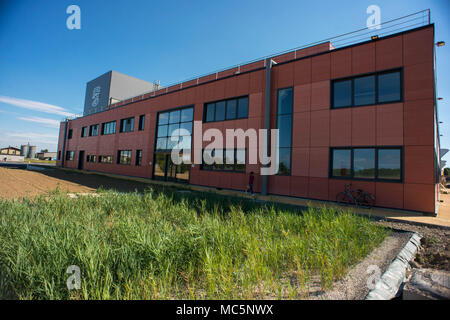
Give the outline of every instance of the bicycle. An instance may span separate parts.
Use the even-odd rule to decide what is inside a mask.
[[[375,203],[375,199],[373,195],[368,192],[363,191],[362,189],[352,190],[351,188],[351,184],[345,184],[345,191],[341,192],[336,195],[336,201],[340,204],[345,204],[343,205],[352,204],[358,206],[363,206],[361,207],[369,208],[373,207]]]

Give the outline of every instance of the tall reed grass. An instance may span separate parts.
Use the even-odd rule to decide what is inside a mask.
[[[312,277],[319,277],[324,289],[343,276],[349,268],[363,258],[383,241],[388,231],[365,218],[335,209],[308,209],[303,211],[291,207],[272,204],[264,204],[209,194],[182,194],[174,191],[162,193],[150,189],[142,194],[136,193],[122,194],[111,192],[101,192],[99,197],[82,197],[71,199],[57,191],[33,199],[15,200],[0,200],[0,299],[217,299],[298,298],[306,294]],[[81,273],[81,289],[68,291],[66,269],[71,265],[79,266]]]

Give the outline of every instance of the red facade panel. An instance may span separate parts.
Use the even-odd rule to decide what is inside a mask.
[[[268,180],[268,193],[290,196],[335,201],[337,193],[343,191],[346,183],[352,183],[353,189],[360,188],[375,195],[377,206],[431,212],[435,210],[436,192],[434,177],[434,94],[433,54],[434,30],[432,26],[332,51],[329,43],[273,58],[279,63],[272,67],[271,98],[271,129],[276,127],[277,101],[277,89],[293,87],[291,174],[286,176],[270,176]],[[74,168],[78,166],[79,151],[84,150],[86,155],[113,155],[114,164],[85,163],[85,169],[89,170],[152,178],[157,112],[188,105],[194,105],[194,120],[202,122],[205,103],[219,100],[244,96],[249,96],[248,118],[244,119],[203,123],[203,130],[214,128],[224,133],[226,129],[247,128],[259,129],[264,127],[266,73],[263,60],[252,63],[190,81],[172,88],[160,90],[144,100],[125,105],[121,102],[112,106],[110,110],[70,121],[69,125],[73,132],[73,138],[66,141],[66,151],[75,151],[75,160],[65,162],[66,167]],[[329,178],[330,147],[353,147],[397,146],[403,149],[403,180],[396,182],[379,181],[345,180]],[[403,75],[403,98],[401,102],[337,109],[331,109],[332,79],[359,75],[400,67]],[[190,168],[190,183],[199,185],[240,190],[246,190],[249,172],[255,171],[255,191],[260,193],[262,180],[259,174],[260,164],[246,164],[246,173],[207,171],[200,170],[199,165]],[[117,133],[112,135],[81,138],[81,127],[117,120]],[[135,116],[135,128],[140,114],[146,114],[145,130],[118,134],[120,119]],[[116,165],[117,150],[133,150],[132,165]],[[134,166],[135,150],[143,150],[142,166]],[[62,151],[64,123],[61,124],[58,151]],[[247,160],[251,149],[247,142]],[[202,148],[211,143],[203,141]],[[201,152],[200,148],[192,152]]]

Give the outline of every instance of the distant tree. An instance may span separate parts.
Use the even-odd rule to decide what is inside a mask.
[[[39,152],[44,153],[48,152],[48,149],[40,149],[42,150]]]

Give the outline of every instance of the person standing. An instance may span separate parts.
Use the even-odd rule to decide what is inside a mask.
[[[248,190],[247,188],[246,192],[250,191],[252,196],[254,196],[254,172],[251,172],[249,177]]]

